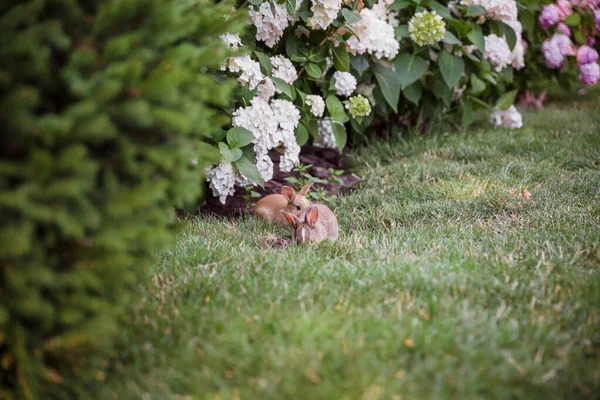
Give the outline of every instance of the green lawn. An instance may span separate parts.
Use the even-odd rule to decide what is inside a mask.
[[[252,218],[229,220],[204,216],[190,223],[173,250],[160,256],[151,280],[141,290],[138,302],[119,340],[119,360],[98,392],[100,398],[318,399],[527,398],[598,398],[600,387],[600,95],[583,103],[551,106],[541,113],[525,114],[526,128],[518,131],[484,130],[378,145],[352,153],[356,173],[366,178],[358,191],[338,200],[335,208],[341,227],[341,240],[310,247],[291,246],[282,250],[273,245],[284,232]]]

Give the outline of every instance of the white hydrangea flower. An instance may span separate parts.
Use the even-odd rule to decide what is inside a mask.
[[[514,105],[505,110],[497,110],[491,114],[491,121],[497,126],[501,126],[508,129],[520,129],[523,125],[523,121],[522,116],[519,112]]]
[[[399,17],[399,12],[394,10],[391,11],[387,9],[390,5],[394,3],[394,0],[380,0],[370,8],[376,15],[380,19],[386,22],[393,27],[397,27],[399,24],[398,15]]]
[[[342,4],[342,0],[312,0],[311,12],[313,10],[313,16],[308,21],[308,25],[313,29],[325,29],[334,21],[337,16]]]
[[[284,152],[280,159],[280,163],[279,167],[282,172],[290,172],[299,161],[300,147],[297,143],[295,135],[295,130],[299,123],[301,116],[299,110],[290,102],[286,100],[278,100],[280,99],[271,101],[271,105],[281,133],[282,142],[284,147]]]
[[[340,96],[345,96],[345,97],[349,96],[353,93],[356,88],[357,82],[355,77],[351,73],[345,72],[336,71],[333,75],[335,81],[334,85],[336,90],[336,93]]]
[[[399,48],[399,44],[395,37],[395,33],[393,27],[387,23],[385,19],[380,19],[376,13],[370,9],[364,8],[360,13],[362,19],[351,25],[352,30],[357,34],[349,38],[346,43],[351,54],[363,54],[366,52],[374,56],[378,59],[392,59],[398,54]]]
[[[279,167],[280,171],[284,172],[288,172],[292,171],[295,166],[299,163],[299,156],[301,148],[294,139],[294,141],[290,141],[285,147],[285,150],[283,154],[280,158],[280,162]]]
[[[252,23],[257,29],[256,40],[265,42],[266,45],[271,48],[275,46],[279,41],[288,25],[288,16],[285,4],[280,4],[276,2],[265,1],[260,5],[258,10],[250,9],[249,14]]]
[[[236,179],[231,162],[224,161],[212,168],[206,170],[207,181],[209,182],[209,186],[212,190],[213,196],[219,197],[221,203],[225,204],[227,197],[234,194],[235,190],[234,187]]]
[[[221,35],[220,36],[221,40],[226,44],[228,48],[237,50],[242,44],[239,34],[226,33]]]
[[[251,105],[247,107],[242,107],[238,109],[233,113],[232,124],[235,127],[241,127],[247,129],[253,133],[253,142],[256,146],[255,147],[267,150],[277,146],[281,138],[278,136],[277,123],[272,109],[268,102],[257,96],[251,101]]]
[[[327,118],[318,121],[318,140],[313,143],[314,147],[321,148],[336,149],[337,147],[334,134],[331,120]]]
[[[273,177],[274,169],[274,165],[268,153],[268,149],[255,148],[255,164],[261,176],[265,182],[270,181]]]
[[[262,83],[257,86],[257,95],[262,99],[266,101],[267,101],[272,97],[275,95],[276,89],[272,81],[269,77],[265,77],[265,78]]]
[[[276,99],[277,100],[272,100],[271,105],[273,111],[274,117],[277,122],[279,129],[283,131],[282,140],[286,140],[285,134],[290,133],[291,131],[292,137],[296,127],[297,127],[300,120],[300,112],[291,102],[286,100]]]
[[[512,64],[513,60],[512,51],[511,51],[506,39],[504,37],[500,37],[495,34],[491,34],[484,37],[485,41],[485,47],[484,58],[490,62],[496,72],[499,72],[508,66]]]
[[[233,73],[241,72],[238,80],[242,85],[249,84],[250,89],[255,89],[260,84],[264,77],[260,70],[260,64],[252,59],[247,55],[242,55],[244,56],[233,57],[229,59],[229,71]]]
[[[317,95],[307,95],[306,98],[306,105],[310,107],[311,114],[316,117],[322,117],[325,109],[325,103],[322,97]]]
[[[486,11],[488,17],[506,22],[507,21],[517,21],[518,13],[517,5],[515,0],[461,0],[461,4],[469,6],[476,5],[482,6]]]
[[[289,84],[293,84],[298,78],[296,69],[290,60],[283,56],[278,55],[270,58],[273,67],[271,75],[274,77],[281,79]]]

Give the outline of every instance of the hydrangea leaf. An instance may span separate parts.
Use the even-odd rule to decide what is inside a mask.
[[[347,133],[345,128],[344,125],[333,121],[332,126],[334,135],[336,143],[341,154],[347,142]]]
[[[238,148],[230,149],[228,145],[227,144],[223,142],[219,142],[218,146],[221,154],[226,162],[234,162],[238,160],[242,157],[242,150]]]
[[[264,181],[260,173],[257,168],[249,159],[245,157],[240,157],[234,164],[238,170],[243,176],[251,181],[256,184],[262,187],[264,186]]]
[[[404,53],[397,57],[395,64],[396,72],[400,80],[402,88],[406,87],[418,80],[423,76],[427,69],[426,62],[422,57],[412,54]]]
[[[459,57],[452,54],[444,50],[440,55],[438,60],[438,64],[443,78],[449,88],[453,88],[454,86],[459,80],[463,74],[465,65],[463,60]]]
[[[400,92],[402,88],[401,79],[399,75],[391,69],[387,68],[380,64],[375,64],[373,71],[381,92],[386,101],[397,114]]]
[[[334,65],[336,70],[342,72],[350,72],[350,59],[345,45],[340,45],[332,48],[332,52]]]
[[[245,128],[239,127],[235,127],[230,129],[227,133],[227,141],[231,149],[244,147],[251,143],[254,137],[253,133]]]

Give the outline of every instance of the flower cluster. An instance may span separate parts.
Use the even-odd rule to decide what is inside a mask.
[[[487,16],[493,19],[504,21],[513,21],[517,19],[518,11],[516,1],[512,0],[461,0],[460,4],[471,6],[475,5],[482,6],[486,11]]]
[[[332,123],[330,119],[326,118],[319,121],[318,126],[318,140],[314,144],[315,147],[320,148],[325,148],[334,149],[337,147],[334,134],[333,127]]]
[[[378,59],[392,59],[398,54],[399,48],[399,43],[396,39],[393,27],[386,20],[386,8],[381,4],[379,14],[369,8],[365,8],[360,12],[361,20],[351,25],[351,28],[355,34],[348,39],[346,43],[351,54],[364,54],[365,52],[374,56]],[[378,6],[381,2],[376,4]]]
[[[280,4],[276,2],[266,1],[261,4],[258,10],[250,9],[249,14],[252,24],[257,28],[256,39],[258,41],[263,41],[267,46],[272,48],[278,43],[289,23],[288,18],[289,18],[285,4]]]
[[[357,95],[350,98],[346,103],[345,107],[353,118],[357,118],[364,117],[370,114],[371,110],[371,106],[366,98],[361,95]]]
[[[342,0],[312,0],[311,12],[312,10],[313,15],[308,22],[311,28],[316,29],[327,29],[337,16],[342,4]]]
[[[443,39],[446,31],[446,25],[441,16],[440,16],[434,11],[423,11],[415,14],[409,22],[408,26],[411,39],[420,46],[432,45],[437,43]]]
[[[325,110],[325,103],[322,97],[318,95],[307,95],[306,100],[306,104],[310,109],[311,114],[316,117],[322,117]]]
[[[346,97],[350,96],[355,90],[357,85],[357,81],[355,77],[350,73],[346,72],[342,72],[336,71],[333,75],[335,89],[338,95]]]
[[[543,42],[542,51],[546,64],[549,68],[562,70],[570,57],[573,57],[580,72],[579,79],[583,84],[591,86],[596,84],[600,79],[600,66],[598,62],[598,51],[593,47],[600,32],[600,12],[598,0],[558,0],[554,3],[549,4],[544,7],[539,18],[540,25],[545,30],[556,29],[555,33]],[[576,36],[565,22],[575,12],[584,16],[587,14],[591,16],[595,22],[595,32],[584,27],[574,27],[580,36]],[[572,35],[581,43],[578,49],[572,39]],[[581,37],[585,39],[583,45]]]
[[[523,125],[522,115],[519,112],[514,105],[505,110],[498,110],[492,113],[491,117],[491,121],[497,126],[501,126],[508,129],[520,129]]]
[[[234,186],[236,182],[232,164],[229,162],[224,161],[214,167],[206,170],[206,177],[213,194],[213,196],[218,197],[223,205],[225,202],[227,197],[235,192]]]

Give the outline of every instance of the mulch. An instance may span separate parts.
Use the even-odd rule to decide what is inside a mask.
[[[312,191],[322,186],[329,196],[343,194],[357,187],[360,182],[360,178],[348,172],[348,163],[344,153],[340,155],[339,151],[328,149],[322,149],[306,146],[302,151],[299,158],[301,163],[305,165],[312,165],[307,172],[314,177],[326,180],[329,183],[314,183]],[[208,191],[207,195],[198,213],[202,215],[216,215],[230,217],[238,217],[253,212],[255,202],[261,198],[252,198],[248,208],[244,199],[245,189],[237,187],[235,194],[228,197],[226,203],[222,203]],[[299,178],[298,172],[283,173],[279,169],[279,152],[272,150],[269,154],[274,164],[274,174],[273,179],[266,183],[264,188],[257,187],[253,189],[264,197],[269,194],[280,193],[283,185],[293,186],[284,180],[291,176]],[[329,168],[345,171],[338,177],[341,182],[331,179]],[[293,187],[297,192],[300,187]]]

